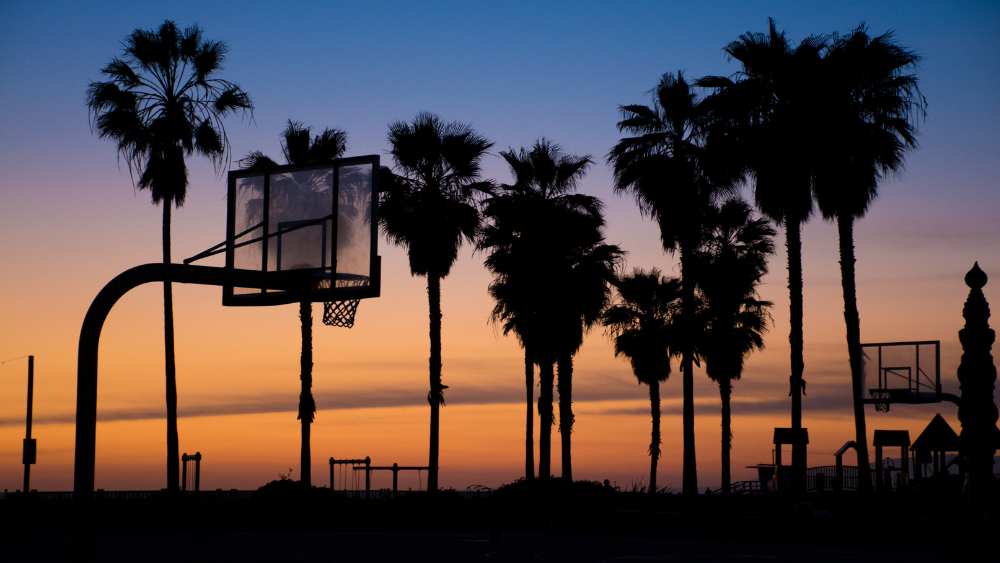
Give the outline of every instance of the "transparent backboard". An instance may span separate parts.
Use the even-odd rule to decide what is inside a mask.
[[[887,342],[862,344],[865,389],[869,395],[867,402],[874,403],[887,400],[891,403],[915,403],[932,402],[938,400],[941,393],[940,376],[940,341],[911,341],[909,342]]]
[[[326,163],[299,167],[285,166],[262,172],[247,170],[230,172],[229,179],[226,260],[227,268],[270,272],[301,273],[296,282],[280,289],[266,289],[258,287],[223,286],[223,305],[268,305],[288,303],[305,299],[311,301],[330,301],[378,296],[380,281],[377,248],[377,175],[380,160],[375,155],[342,159]]]

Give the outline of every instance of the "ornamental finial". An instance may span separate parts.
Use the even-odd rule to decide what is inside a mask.
[[[986,285],[988,278],[985,272],[979,267],[978,262],[975,262],[972,268],[967,273],[964,279],[966,284],[973,289],[981,289]]]

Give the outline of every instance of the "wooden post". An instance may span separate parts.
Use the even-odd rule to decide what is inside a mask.
[[[371,460],[370,456],[366,456],[365,460],[365,491],[366,497],[370,496],[371,488]]]
[[[334,472],[335,470],[335,458],[331,457],[329,459],[330,486],[330,490],[333,491],[335,490]]]
[[[197,493],[200,491],[200,468],[201,456],[200,452],[196,452],[195,457],[195,483],[194,489]]]
[[[844,473],[843,466],[843,462],[842,455],[838,453],[835,458],[835,477],[833,486],[835,491],[838,492],[842,491],[843,487]]]
[[[181,488],[182,492],[188,490],[186,489],[187,481],[187,464],[189,457],[185,452],[182,456],[182,471]]]
[[[883,451],[880,443],[875,445],[876,453],[876,479],[875,479],[877,490],[881,492],[884,488],[883,463],[882,464],[883,456]]]
[[[901,470],[902,472],[900,482],[904,488],[908,483],[909,477],[909,447],[905,444],[901,446]]]
[[[394,497],[398,495],[398,476],[399,468],[398,463],[394,462],[392,468],[392,488]]]

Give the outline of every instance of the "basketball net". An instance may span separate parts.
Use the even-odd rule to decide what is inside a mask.
[[[324,302],[323,323],[328,326],[347,328],[353,328],[357,311],[360,301],[359,299],[346,299],[340,300]],[[338,287],[356,287],[368,284],[368,279],[346,279],[337,281]],[[319,283],[321,287],[329,287],[331,280],[323,280]]]
[[[870,391],[874,402],[875,411],[883,413],[889,412],[890,408],[890,400],[888,391],[884,389],[878,389]]]

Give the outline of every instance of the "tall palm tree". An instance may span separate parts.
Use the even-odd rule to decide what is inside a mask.
[[[92,82],[87,90],[87,102],[93,125],[99,136],[116,142],[119,155],[127,164],[137,188],[150,190],[154,204],[162,204],[162,259],[165,264],[171,263],[171,209],[184,203],[188,182],[186,159],[195,154],[208,157],[219,170],[229,156],[229,144],[223,120],[228,114],[252,111],[253,106],[248,95],[236,83],[217,77],[228,52],[224,42],[205,40],[197,25],[181,30],[169,19],[156,30],[135,30],[125,39],[121,55],[112,59],[102,70],[105,80]],[[163,284],[167,436],[167,489],[176,492],[179,487],[179,452],[173,319],[172,286],[168,280]]]
[[[722,491],[728,495],[731,487],[731,404],[732,382],[741,378],[746,354],[764,347],[763,335],[767,330],[769,302],[758,300],[757,288],[767,271],[767,261],[774,249],[772,239],[775,232],[767,220],[753,217],[750,206],[742,200],[733,198],[722,204],[713,218],[703,249],[697,259],[697,275],[703,303],[699,352],[705,362],[707,375],[719,384],[721,402],[722,448],[721,463]]]
[[[851,373],[855,425],[861,483],[870,484],[864,404],[864,381],[855,273],[854,222],[864,216],[878,194],[878,185],[883,178],[902,169],[906,152],[915,148],[917,122],[925,113],[926,101],[919,89],[918,77],[912,73],[919,61],[919,56],[896,43],[891,33],[871,37],[863,25],[846,35],[834,38],[824,60],[824,88],[822,94],[825,110],[823,128],[825,140],[821,153],[821,167],[817,175],[815,190],[818,206],[825,219],[835,221],[838,226],[840,263],[846,332]]]
[[[705,219],[716,199],[734,188],[740,179],[742,170],[729,164],[738,162],[724,153],[728,143],[708,143],[705,133],[705,114],[702,104],[681,72],[665,74],[655,89],[652,106],[628,105],[620,107],[624,118],[618,123],[619,130],[629,136],[622,138],[609,153],[608,160],[614,165],[615,191],[633,194],[642,212],[658,221],[663,249],[680,255],[682,298],[681,325],[686,327],[676,345],[681,355],[683,396],[683,493],[689,495],[698,493],[694,429],[694,382],[693,378],[694,342],[686,336],[694,331],[696,285],[692,272],[694,258],[702,244]]]
[[[724,138],[752,177],[755,202],[761,213],[784,228],[786,242],[790,317],[790,364],[791,427],[798,430],[802,429],[802,396],[805,390],[803,348],[803,297],[801,228],[813,211],[813,183],[816,157],[815,148],[823,134],[817,123],[823,109],[818,99],[821,54],[826,42],[818,37],[808,37],[793,47],[784,33],[778,30],[773,19],[769,19],[768,33],[746,32],[724,49],[727,55],[741,66],[735,77],[704,77],[698,83],[715,91],[705,102],[714,135]],[[793,463],[797,489],[804,486],[806,455],[804,443],[793,446]]]
[[[615,356],[625,356],[630,362],[633,372],[640,384],[646,384],[649,388],[651,423],[649,495],[657,492],[657,466],[661,455],[660,410],[660,384],[666,381],[671,371],[670,359],[674,352],[679,330],[681,283],[677,278],[664,278],[658,269],[644,271],[637,269],[630,275],[623,277],[615,284],[618,296],[613,305],[606,309],[600,320],[614,339]]]
[[[312,385],[312,301],[303,298],[299,304],[300,330],[301,334],[300,375],[301,387],[298,408],[298,418],[301,422],[300,461],[300,481],[307,486],[311,486],[311,454],[310,437],[311,425],[315,419],[316,405],[311,391]],[[342,156],[346,150],[347,133],[338,129],[326,128],[318,135],[312,136],[311,129],[300,122],[289,120],[282,134],[282,151],[287,165],[301,165],[332,161]],[[240,162],[247,169],[265,171],[278,167],[277,162],[260,151],[253,151]],[[309,186],[302,186],[290,178],[287,188],[305,190],[310,193]]]
[[[440,406],[444,403],[444,389],[441,374],[441,279],[448,275],[463,241],[473,241],[479,231],[480,215],[476,205],[477,192],[488,191],[489,183],[480,179],[480,161],[493,144],[464,123],[443,121],[435,114],[421,113],[411,122],[395,122],[389,125],[388,138],[397,170],[383,190],[380,207],[382,229],[391,241],[407,249],[412,275],[426,276],[429,308],[429,391],[430,419],[428,491],[436,491],[438,487]]]
[[[501,186],[495,195],[484,202],[484,214],[489,220],[483,229],[478,247],[490,253],[485,262],[495,277],[489,289],[496,302],[492,317],[495,322],[501,323],[505,334],[512,332],[518,336],[525,353],[526,412],[525,477],[530,480],[534,475],[533,442],[533,365],[540,364],[540,393],[538,406],[541,425],[539,443],[539,476],[547,479],[550,473],[554,353],[544,343],[546,329],[542,326],[541,311],[549,297],[543,292],[539,272],[550,260],[547,243],[553,239],[546,232],[553,224],[548,210],[549,206],[592,216],[599,214],[600,204],[593,196],[572,193],[591,162],[590,158],[563,154],[558,145],[541,138],[530,149],[508,150],[500,153],[509,166],[514,179],[513,184]]]

